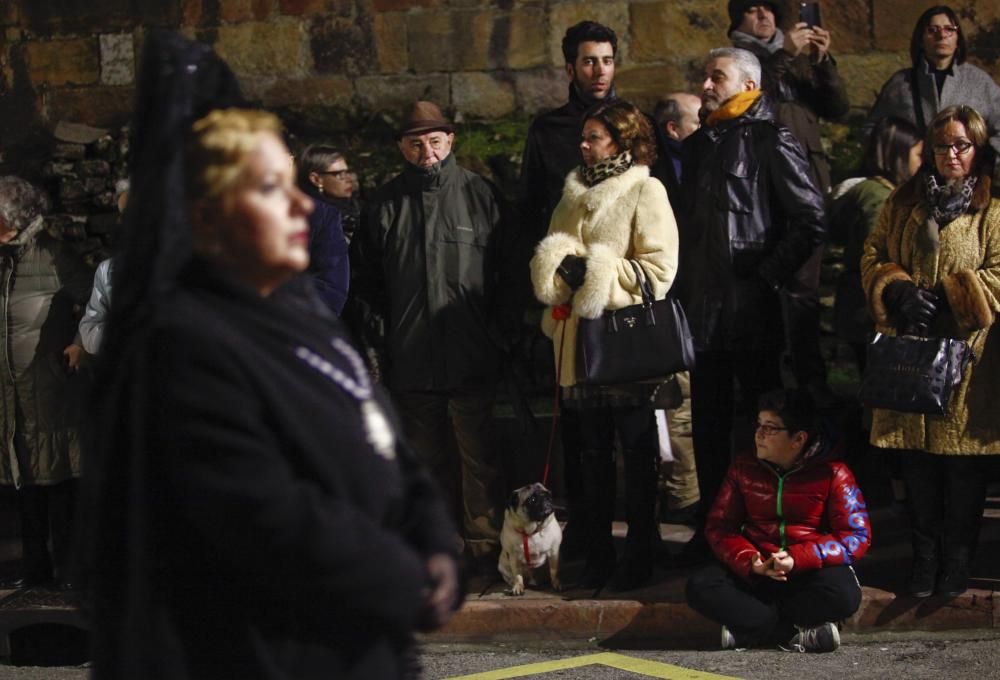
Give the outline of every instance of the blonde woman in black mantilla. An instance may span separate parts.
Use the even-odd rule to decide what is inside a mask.
[[[538,245],[530,267],[536,297],[552,307],[543,315],[543,332],[553,338],[557,362],[562,348],[559,371],[564,407],[580,409],[581,468],[584,502],[582,519],[586,525],[587,561],[583,580],[586,586],[601,587],[614,573],[613,588],[630,591],[651,576],[654,532],[658,442],[651,397],[656,384],[638,383],[609,387],[578,384],[576,373],[576,331],[580,318],[596,319],[606,310],[618,309],[642,302],[640,283],[631,264],[636,263],[650,284],[656,299],[663,299],[672,284],[677,267],[678,234],[675,220],[663,184],[649,176],[649,167],[655,159],[655,143],[649,122],[635,106],[622,100],[598,104],[585,114],[580,147],[583,164],[568,175],[561,200],[553,213],[547,237]],[[614,443],[616,432],[623,448],[628,532],[624,555],[617,567],[611,531],[615,502],[615,474]]]

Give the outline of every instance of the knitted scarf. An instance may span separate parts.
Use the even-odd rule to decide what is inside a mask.
[[[581,165],[580,172],[584,182],[589,188],[609,178],[622,174],[634,165],[630,152],[626,150],[622,153],[605,158],[589,167]]]
[[[718,109],[714,111],[707,117],[706,122],[710,127],[720,122],[737,118],[745,113],[757,100],[762,94],[762,90],[743,91],[733,96],[724,102]]]
[[[758,56],[777,53],[776,52],[782,48],[784,43],[784,36],[782,30],[778,28],[770,41],[764,41],[752,35],[736,30],[732,31],[729,36],[732,42],[734,47],[746,49]]]

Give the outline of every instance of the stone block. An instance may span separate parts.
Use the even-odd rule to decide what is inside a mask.
[[[453,61],[451,51],[451,24],[449,12],[423,12],[407,16],[407,38],[408,60],[411,69],[418,73],[451,70]]]
[[[835,2],[826,2],[822,4],[822,22],[825,28],[831,32],[831,52],[835,55],[861,53],[870,49],[872,40],[871,27],[872,23],[870,6],[868,0],[839,0]]]
[[[505,63],[510,69],[522,69],[545,65],[547,56],[546,47],[546,33],[545,12],[539,8],[520,8],[512,11],[509,16],[509,36],[506,42],[507,47]]]
[[[361,107],[368,111],[388,110],[395,114],[408,105],[419,99],[431,100],[444,109],[450,108],[451,104],[449,77],[443,74],[427,75],[366,76],[355,79],[356,100]]]
[[[134,97],[134,91],[132,87],[99,86],[86,88],[57,88],[46,91],[43,96],[43,118],[48,121],[85,121],[90,124],[104,126],[121,125],[131,117]]]
[[[407,23],[407,43],[409,67],[417,73],[444,71],[481,70],[499,65],[500,55],[491,55],[491,40],[494,24],[494,14],[493,10],[471,11],[458,10],[427,12],[409,15]]]
[[[897,50],[908,51],[913,28],[922,12],[935,4],[942,4],[936,0],[881,0],[873,3],[873,14],[872,18],[874,45],[875,49],[886,51],[892,51]]]
[[[909,66],[909,58],[907,54],[899,52],[887,53],[873,52],[861,55],[844,55],[838,58],[838,68],[844,80],[852,106],[870,107],[874,102],[884,83],[898,70]]]
[[[266,108],[323,106],[328,107],[347,108],[351,106],[354,93],[352,81],[348,78],[336,76],[313,76],[300,79],[281,79],[256,82],[248,81],[244,83],[247,94],[259,100]]]
[[[265,19],[270,15],[274,5],[274,0],[218,0],[218,16],[224,23],[235,23],[247,21],[260,21]]]
[[[105,34],[99,36],[101,67],[101,82],[105,85],[127,85],[132,84],[135,78],[135,60],[133,36],[127,32],[123,34]]]
[[[442,5],[441,0],[372,0],[373,9],[377,12],[407,11],[413,8],[434,8]]]
[[[98,42],[95,38],[74,38],[72,39],[26,42],[25,47],[29,78],[33,84],[55,86],[71,84],[83,85],[96,83],[100,75],[100,66]]]
[[[567,101],[568,93],[568,81],[564,69],[560,67],[550,67],[546,69],[536,69],[531,71],[514,73],[514,83],[517,101],[520,109],[525,112],[533,115],[539,112],[556,108]]]
[[[65,180],[59,183],[58,198],[63,203],[70,203],[82,200],[88,195],[83,182],[79,180]]]
[[[305,34],[300,23],[292,19],[278,19],[266,22],[250,22],[218,28],[214,46],[217,52],[230,66],[238,76],[267,76],[296,75],[305,73],[311,65],[306,45]]]
[[[372,23],[374,46],[377,57],[378,69],[380,73],[399,73],[405,71],[408,67],[408,38],[406,20],[406,15],[399,13],[381,13],[375,15]]]
[[[107,161],[95,159],[93,160],[83,160],[76,164],[76,170],[79,175],[83,177],[94,177],[107,178],[111,173],[111,166]]]
[[[75,164],[71,162],[54,160],[46,163],[42,166],[41,174],[45,178],[75,178]]]
[[[311,22],[309,29],[309,44],[316,72],[324,74],[346,75],[350,76],[371,73],[376,63],[375,46],[370,24],[372,17],[366,16],[359,17],[357,21],[338,17],[318,17]]]
[[[468,117],[483,119],[497,119],[511,114],[516,108],[515,90],[512,82],[500,79],[488,73],[467,72],[453,74],[451,80],[452,105],[454,109]]]
[[[724,3],[713,0],[680,0],[663,2],[637,3],[631,4],[631,37],[630,60],[638,63],[671,59],[689,55],[704,56],[710,49],[727,44],[726,33],[729,23]]]
[[[565,62],[561,49],[561,42],[567,28],[583,20],[592,20],[608,26],[616,32],[619,41],[618,56],[618,64],[627,63],[630,58],[628,44],[629,12],[629,3],[622,0],[613,0],[593,1],[589,0],[584,2],[578,2],[555,4],[549,6],[549,57],[551,65],[562,66]]]
[[[648,113],[652,111],[657,101],[664,95],[674,91],[686,91],[691,90],[685,67],[668,62],[662,64],[624,67],[618,70],[615,81],[616,89],[619,96],[632,102]]]
[[[182,24],[186,26],[195,26],[201,24],[204,16],[203,7],[203,0],[182,0],[181,7],[181,16]]]
[[[278,8],[281,14],[293,16],[308,15],[316,14],[325,11],[328,6],[328,0],[279,0]]]
[[[54,138],[59,141],[87,145],[95,142],[108,134],[107,130],[83,124],[60,121],[56,126],[52,133]]]

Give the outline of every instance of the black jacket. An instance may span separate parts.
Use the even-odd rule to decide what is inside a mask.
[[[267,299],[197,262],[185,273],[177,291],[165,300],[153,322],[124,348],[114,383],[97,403],[97,430],[86,479],[94,506],[95,678],[400,678],[403,652],[421,615],[427,555],[452,552],[454,529],[436,489],[408,449],[397,444],[395,460],[376,454],[367,438],[359,402],[296,354],[305,346],[348,375],[356,374],[350,362],[331,348],[331,339],[342,336],[339,325],[316,298],[281,289]],[[375,395],[391,419],[391,408],[383,395]]]
[[[353,294],[370,318],[380,319],[382,323],[365,322],[365,328],[374,333],[383,332],[387,383],[393,391],[446,391],[468,386],[481,386],[498,375],[502,326],[506,326],[505,313],[497,303],[505,264],[502,201],[491,183],[456,164],[452,153],[442,162],[439,174],[428,175],[408,163],[403,172],[378,190],[367,205],[365,221],[352,242],[352,261],[357,268]],[[368,341],[378,345],[380,339],[368,337]]]
[[[523,154],[521,176],[521,215],[523,228],[529,230],[531,245],[537,244],[546,235],[552,213],[561,198],[566,178],[570,171],[582,164],[580,146],[583,116],[592,103],[585,100],[570,83],[568,102],[560,107],[537,116],[530,125]],[[616,96],[613,89],[608,95],[608,101]]]
[[[762,89],[775,101],[775,117],[779,124],[787,128],[802,146],[807,158],[812,180],[824,197],[831,189],[831,175],[828,155],[823,147],[819,119],[836,120],[843,118],[849,112],[850,104],[845,85],[832,55],[816,65],[806,53],[794,57],[783,49],[771,53],[759,46],[741,43],[736,46],[751,50],[757,55],[763,68]]]
[[[681,229],[681,292],[698,351],[753,345],[772,346],[782,338],[782,325],[777,290],[789,282],[824,237],[823,200],[810,178],[804,152],[788,130],[775,123],[772,101],[764,94],[741,116],[711,126],[705,125],[686,140]]]
[[[348,255],[348,243],[342,228],[342,212],[326,196],[319,194],[313,186],[307,183],[301,187],[314,200],[314,209],[308,218],[310,230],[309,249],[310,257],[309,272],[313,277],[317,291],[330,310],[339,318],[343,310],[348,293],[350,274],[350,267]]]

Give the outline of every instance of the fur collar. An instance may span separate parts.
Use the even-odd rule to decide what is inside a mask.
[[[584,183],[579,169],[575,169],[568,175],[564,186],[563,197],[575,203],[582,203],[588,212],[594,212],[603,207],[607,207],[615,203],[638,184],[649,178],[649,167],[644,165],[636,165],[620,175],[605,180],[590,188]]]

